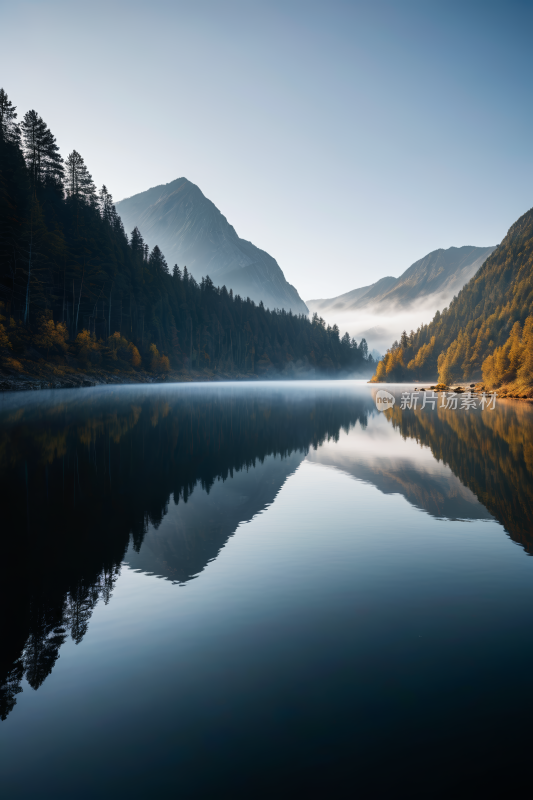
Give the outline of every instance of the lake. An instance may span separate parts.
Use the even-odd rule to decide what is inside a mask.
[[[377,387],[358,382],[321,382],[153,385],[11,394],[0,397],[0,465],[2,492],[2,612],[0,787],[5,798],[213,797],[378,797],[474,793],[486,785],[509,790],[528,773],[533,705],[528,682],[533,666],[533,409],[527,404],[499,401],[491,408],[400,407],[405,386],[385,387],[397,400],[383,413],[375,405]]]

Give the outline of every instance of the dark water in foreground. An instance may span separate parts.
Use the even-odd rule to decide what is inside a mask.
[[[528,772],[532,742],[533,593],[533,408],[500,401],[494,410],[376,410],[372,388],[362,383],[126,387],[15,395],[0,398],[0,471],[2,491],[2,607],[0,792],[4,798],[229,797],[348,797],[476,795],[487,787],[517,788]]]

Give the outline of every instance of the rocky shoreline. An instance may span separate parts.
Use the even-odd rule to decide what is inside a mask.
[[[465,393],[470,391],[478,394],[482,392],[489,394],[495,393],[498,399],[518,400],[529,403],[533,402],[533,396],[519,395],[513,393],[512,389],[506,389],[505,385],[496,389],[488,389],[481,381],[475,384],[471,383],[457,383],[452,386],[448,386],[441,384],[432,385],[428,387],[420,387],[420,391],[434,390],[441,391],[452,391],[459,394]]]

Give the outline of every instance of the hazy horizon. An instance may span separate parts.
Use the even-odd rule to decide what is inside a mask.
[[[453,298],[453,294],[447,293],[436,293],[424,297],[420,300],[406,307],[395,305],[387,306],[386,310],[372,305],[355,310],[339,311],[330,309],[317,312],[330,325],[337,324],[342,335],[347,331],[358,343],[362,338],[366,339],[370,351],[375,350],[379,352],[382,357],[395,341],[399,341],[401,335],[404,330],[408,333],[412,330],[416,331],[418,327],[431,322],[437,310],[443,311],[449,304]]]

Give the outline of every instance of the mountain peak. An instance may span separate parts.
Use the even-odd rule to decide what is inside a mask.
[[[157,186],[119,202],[115,205],[128,231],[137,226],[150,247],[159,245],[169,264],[177,263],[181,266],[186,266],[196,279],[209,275],[216,285],[224,285],[244,297],[249,297],[257,303],[261,301],[269,308],[281,308],[299,314],[307,314],[308,310],[295,288],[288,283],[276,260],[250,242],[240,238],[233,227],[212,201],[206,197],[198,186],[183,176],[169,183]]]

